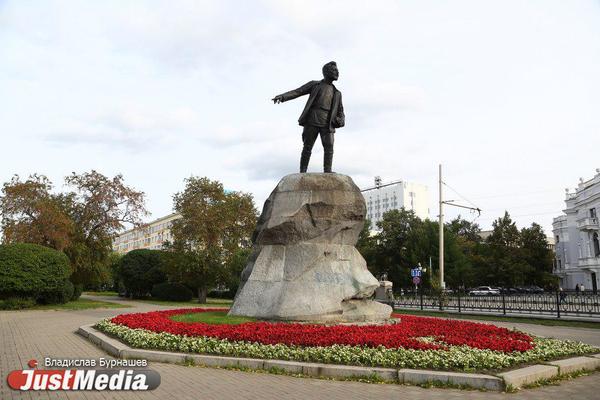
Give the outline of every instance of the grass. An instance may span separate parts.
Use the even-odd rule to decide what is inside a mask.
[[[523,385],[522,389],[531,389],[540,387],[545,386],[558,386],[563,381],[571,380],[583,376],[587,376],[600,371],[600,368],[593,370],[581,370],[566,374],[562,374],[548,379],[542,379],[532,383]]]
[[[208,312],[194,313],[175,315],[170,318],[175,321],[192,323],[195,322],[200,322],[210,324],[221,324],[234,325],[243,323],[256,321],[256,319],[248,317],[234,316],[228,316],[226,311],[219,311],[215,312]]]
[[[207,303],[198,303],[196,298],[189,301],[169,301],[150,298],[136,299],[132,299],[121,297],[120,300],[141,302],[150,304],[163,305],[188,306],[192,307],[201,306],[230,307],[234,301],[227,299],[207,298]],[[83,293],[92,296],[104,296],[117,297],[118,293],[114,291],[87,291]]]
[[[80,298],[79,299],[62,304],[37,305],[33,307],[24,309],[22,310],[79,310],[101,308],[126,308],[131,306],[111,302],[107,302]]]
[[[234,301],[226,299],[222,299],[208,298],[206,303],[198,303],[196,298],[186,302],[178,301],[172,301],[153,299],[134,299],[130,301],[142,302],[150,304],[163,305],[168,305],[185,306],[194,307],[203,306],[226,307],[230,307]],[[123,300],[129,300],[128,298]]]
[[[118,296],[118,293],[114,291],[87,291],[83,293],[91,296],[109,296],[114,297]]]
[[[558,326],[582,328],[600,329],[600,322],[577,321],[554,319],[531,318],[514,316],[510,317],[474,314],[464,314],[443,312],[399,309],[394,309],[394,313],[411,315],[439,317],[456,319],[477,320],[504,322],[524,323],[548,326]]]

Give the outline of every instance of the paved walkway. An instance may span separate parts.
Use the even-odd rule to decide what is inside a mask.
[[[521,391],[515,394],[497,393],[448,389],[424,389],[412,386],[333,381],[273,375],[265,373],[244,372],[156,363],[150,366],[161,374],[162,380],[160,387],[151,392],[138,393],[124,392],[55,392],[21,393],[7,389],[6,378],[9,371],[25,367],[28,360],[34,358],[40,360],[46,356],[61,358],[95,358],[106,357],[105,353],[81,337],[73,333],[80,325],[92,323],[102,318],[125,312],[142,312],[151,310],[175,308],[127,301],[136,307],[119,309],[100,309],[73,311],[0,311],[0,399],[56,399],[60,398],[77,399],[231,399],[239,400],[244,399],[315,399],[339,400],[360,399],[507,399],[598,399],[600,391],[600,375],[596,374],[561,383],[561,385]],[[597,344],[600,332],[587,329],[547,327],[525,324],[497,323],[501,325],[513,325],[525,331],[546,336],[568,337]]]

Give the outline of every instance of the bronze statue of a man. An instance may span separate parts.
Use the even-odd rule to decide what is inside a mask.
[[[303,145],[300,163],[300,173],[306,172],[314,144],[320,133],[322,144],[324,148],[324,172],[331,173],[332,169],[333,150],[335,129],[345,126],[345,117],[343,109],[341,92],[333,85],[333,81],[337,80],[339,76],[337,65],[333,61],[324,65],[322,69],[324,79],[320,81],[311,81],[299,88],[276,96],[272,99],[275,104],[294,99],[309,93],[309,98],[299,119],[299,124],[304,127],[302,135]]]

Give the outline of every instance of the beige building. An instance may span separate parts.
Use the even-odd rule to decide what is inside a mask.
[[[113,240],[113,250],[120,254],[124,254],[132,250],[139,249],[161,249],[164,242],[172,240],[170,229],[172,221],[182,217],[178,214],[174,213],[155,220],[139,227],[128,230],[122,233]]]

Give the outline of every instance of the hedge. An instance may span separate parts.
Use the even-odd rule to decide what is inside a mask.
[[[18,243],[0,245],[0,299],[19,298],[32,298],[44,303],[65,302],[71,300],[73,293],[73,285],[68,279],[72,272],[67,256],[63,253],[49,248],[34,244]]]
[[[189,301],[192,299],[193,295],[192,291],[187,287],[180,283],[173,283],[163,282],[165,283],[160,283],[153,286],[151,294],[153,298],[156,298],[161,300],[178,301]]]
[[[167,278],[164,271],[164,256],[163,251],[146,249],[131,250],[121,258],[119,262],[119,274],[128,294],[134,297],[143,297],[149,295],[154,284],[166,282]]]

